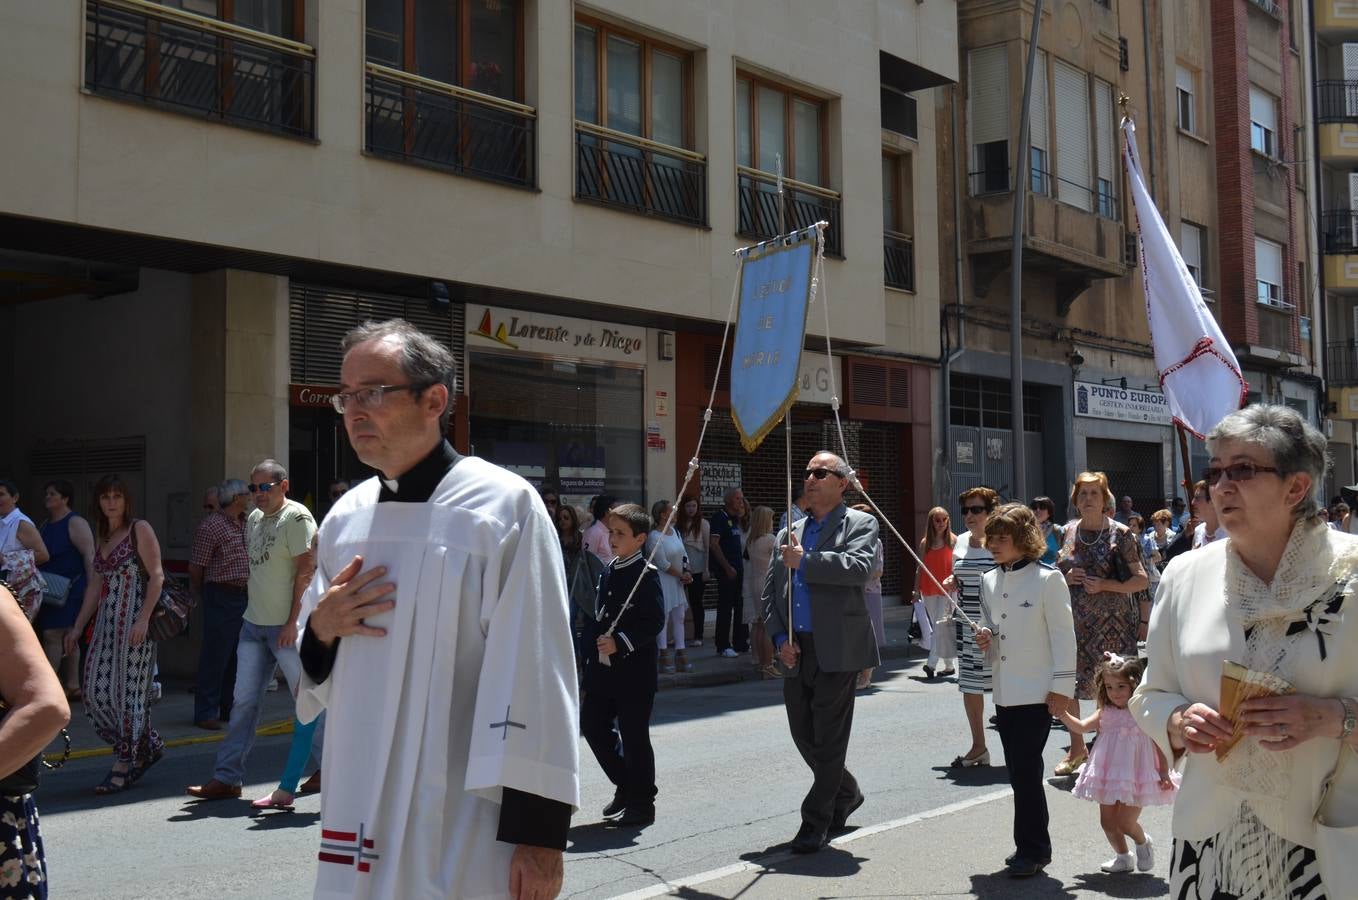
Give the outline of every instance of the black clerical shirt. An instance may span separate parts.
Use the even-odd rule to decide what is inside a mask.
[[[503,791],[497,841],[565,850],[571,812],[569,804],[506,787]],[[397,479],[382,478],[378,502],[427,502],[439,484],[461,457],[447,440],[442,440],[417,464]],[[303,634],[299,649],[303,667],[313,682],[320,683],[329,677],[337,657],[339,638],[328,648],[316,637],[308,625]]]

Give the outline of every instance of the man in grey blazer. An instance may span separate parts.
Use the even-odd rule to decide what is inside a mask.
[[[781,556],[769,568],[763,594],[767,627],[785,670],[784,698],[792,739],[813,774],[813,783],[801,806],[802,825],[790,848],[797,853],[813,853],[826,845],[832,832],[843,830],[848,816],[865,801],[856,781],[845,765],[855,698],[855,683],[862,669],[879,665],[878,649],[865,604],[864,588],[873,573],[878,524],[874,516],[847,508],[842,498],[849,485],[847,464],[837,455],[824,450],[811,458],[803,481],[808,515],[778,534]],[[791,578],[791,625],[787,588]]]

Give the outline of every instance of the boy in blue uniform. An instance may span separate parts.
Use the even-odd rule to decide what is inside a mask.
[[[603,817],[618,826],[641,827],[655,822],[655,760],[649,734],[649,723],[657,687],[658,636],[664,620],[662,589],[655,569],[644,561],[643,548],[652,524],[645,510],[634,503],[615,507],[607,517],[610,547],[616,557],[600,578],[596,621],[589,623],[585,644],[592,643],[598,652],[586,654],[581,713],[583,735],[608,778],[616,787],[614,799],[603,809]],[[629,593],[632,601],[623,612]]]

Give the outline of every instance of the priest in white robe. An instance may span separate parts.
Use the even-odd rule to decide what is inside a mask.
[[[518,900],[548,900],[560,890],[569,817],[578,805],[578,702],[564,571],[555,529],[537,492],[522,478],[478,458],[461,458],[443,438],[455,370],[449,351],[401,320],[366,324],[346,337],[339,408],[357,456],[382,474],[348,491],[328,514],[319,532],[316,576],[304,601],[300,647],[305,672],[298,700],[298,717],[305,722],[327,709],[327,759],[324,767],[317,900],[514,897]]]

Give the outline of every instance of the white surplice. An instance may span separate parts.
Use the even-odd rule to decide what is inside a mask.
[[[475,457],[466,457],[447,473],[427,503],[378,502],[380,483],[373,477],[345,494],[320,526],[316,577],[303,602],[304,620],[335,574],[359,554],[365,568],[385,566],[395,587],[395,609],[366,621],[387,631],[384,637],[343,637],[331,675],[318,686],[304,674],[296,708],[302,722],[328,711],[316,900],[435,900],[508,896],[509,863],[514,846],[496,841],[502,789],[508,787],[578,807],[578,701],[564,574],[556,531],[536,493],[524,479]]]

